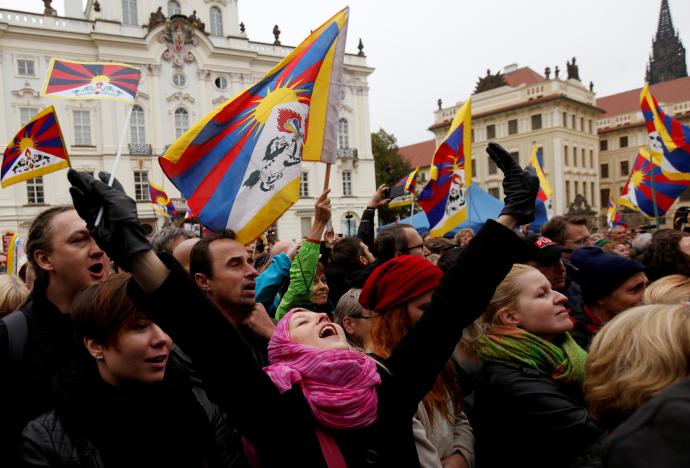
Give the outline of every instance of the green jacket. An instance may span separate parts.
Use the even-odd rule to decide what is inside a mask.
[[[306,240],[301,246],[298,254],[292,264],[290,270],[290,283],[288,289],[282,298],[275,315],[275,319],[279,320],[290,311],[293,307],[310,302],[313,282],[317,271],[320,252],[320,244]]]

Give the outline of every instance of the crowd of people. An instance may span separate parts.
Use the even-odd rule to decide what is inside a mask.
[[[375,211],[388,203],[381,185],[364,210],[356,236],[337,236],[328,228],[331,213],[328,189],[316,200],[314,224],[305,240],[268,242],[265,238],[242,246],[231,229],[195,238],[180,228],[166,227],[149,240],[137,219],[136,205],[117,182],[108,187],[108,176],[68,171],[73,205],[48,208],[35,218],[28,233],[26,273],[21,277],[0,275],[0,395],[5,404],[0,421],[0,465],[35,467],[110,467],[135,466],[233,467],[284,466],[317,467],[600,467],[682,466],[687,463],[690,422],[690,233],[668,228],[649,233],[618,226],[607,232],[592,233],[585,217],[555,216],[536,233],[522,231],[534,218],[538,180],[532,169],[522,170],[502,147],[491,143],[486,151],[504,175],[505,206],[498,219],[488,221],[478,233],[463,228],[453,239],[431,238],[408,225],[394,224],[375,232]]]

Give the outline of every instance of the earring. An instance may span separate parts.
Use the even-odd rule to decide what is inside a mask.
[[[104,356],[102,355],[98,355],[97,357],[96,355],[96,360],[99,362],[104,362]]]

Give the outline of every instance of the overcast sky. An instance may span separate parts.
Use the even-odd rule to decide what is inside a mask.
[[[372,131],[383,128],[397,137],[401,146],[429,139],[433,136],[426,130],[431,124],[437,99],[442,98],[445,106],[467,98],[473,90],[478,76],[483,76],[488,68],[494,72],[511,63],[530,67],[541,74],[547,65],[553,70],[557,64],[565,77],[566,61],[575,56],[580,66],[580,78],[586,83],[593,81],[598,95],[603,96],[643,86],[645,69],[657,24],[661,0],[422,0],[349,0],[350,17],[347,51],[355,54],[359,37],[363,40],[369,65],[376,69],[369,79],[370,91],[369,99]],[[277,23],[282,31],[281,40],[285,45],[296,45],[314,29],[344,6],[344,2],[332,0],[239,0],[239,14],[250,40],[273,42],[272,27]],[[690,0],[669,0],[673,20],[686,48],[690,48]],[[33,11],[43,11],[41,0],[0,0],[0,7],[17,9],[17,3]],[[54,0],[53,5],[62,13],[62,0]]]

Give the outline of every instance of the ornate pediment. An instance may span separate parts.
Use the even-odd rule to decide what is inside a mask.
[[[227,98],[223,95],[221,95],[211,101],[214,106],[217,106],[221,104],[227,100],[229,98]]]
[[[185,63],[193,63],[195,59],[191,51],[198,44],[197,40],[194,36],[194,26],[187,16],[180,15],[176,15],[168,20],[165,28],[158,37],[158,41],[167,45],[166,49],[162,55],[163,60],[171,62],[174,67],[178,68],[182,68]]]
[[[190,103],[194,103],[196,101],[195,100],[191,95],[187,93],[183,93],[182,91],[177,91],[179,92],[174,93],[165,99],[169,102],[177,101],[182,102],[186,101]]]
[[[24,88],[17,90],[13,90],[12,89],[11,94],[16,97],[26,97],[39,98],[41,93],[29,87],[24,87]]]

